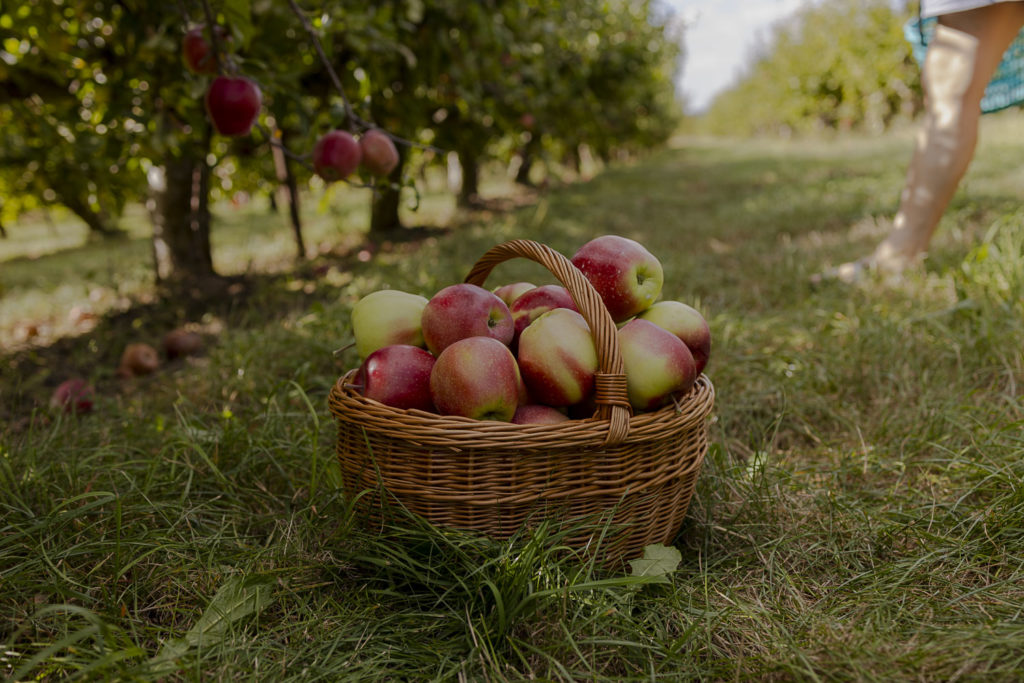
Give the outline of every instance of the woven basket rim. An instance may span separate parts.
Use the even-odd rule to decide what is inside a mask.
[[[329,395],[329,408],[336,419],[428,447],[446,447],[455,449],[515,447],[522,449],[542,449],[571,448],[596,451],[609,449],[606,442],[608,420],[595,416],[552,424],[516,424],[509,422],[483,421],[465,417],[442,415],[419,410],[395,408],[363,396],[346,384],[355,370],[350,370],[335,383]],[[656,411],[637,413],[629,418],[629,432],[622,444],[633,444],[687,430],[706,419],[712,411],[715,399],[715,389],[709,378],[702,374],[688,393],[677,401]]]

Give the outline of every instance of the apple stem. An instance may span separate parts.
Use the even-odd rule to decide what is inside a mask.
[[[332,354],[336,356],[337,355],[346,351],[356,346],[354,341],[350,343],[333,351]]]

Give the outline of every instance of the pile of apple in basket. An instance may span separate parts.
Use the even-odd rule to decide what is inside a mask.
[[[359,299],[352,311],[353,334],[362,363],[347,385],[366,397],[395,408],[523,424],[550,424],[594,415],[594,377],[599,368],[597,350],[588,325],[565,287],[518,282],[500,286],[491,291],[469,283],[452,284],[430,298],[395,290],[379,290]],[[696,309],[679,301],[658,301],[664,279],[662,264],[640,243],[620,236],[604,235],[584,244],[570,260],[594,287],[617,326],[618,341],[625,370],[628,398],[634,412],[657,410],[690,390],[707,363],[711,344],[709,325]]]

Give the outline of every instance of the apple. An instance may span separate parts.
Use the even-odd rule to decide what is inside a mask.
[[[423,336],[428,349],[435,355],[439,354],[454,342],[468,337],[481,336],[495,339],[507,346],[514,338],[514,326],[509,308],[496,294],[476,285],[462,283],[446,287],[435,294],[423,309],[422,322]]]
[[[460,339],[447,346],[437,358],[430,376],[430,390],[434,404],[442,414],[463,416],[481,420],[510,421],[517,410],[520,379],[515,357],[503,342],[489,336],[473,336]]]
[[[378,290],[361,298],[352,309],[351,320],[357,353],[364,360],[377,349],[396,344],[423,347],[424,343],[421,322],[424,309],[428,302],[425,297],[397,290]]]
[[[358,142],[361,152],[362,164],[367,171],[376,177],[387,177],[399,163],[399,155],[391,136],[379,129],[371,129],[362,134]]]
[[[517,282],[499,286],[492,291],[511,308],[515,300],[524,293],[536,287],[534,284],[527,282]]]
[[[94,390],[83,378],[72,378],[60,383],[51,396],[50,405],[54,408],[60,409],[67,413],[87,413],[92,411]]]
[[[518,347],[518,362],[530,395],[535,402],[551,406],[568,406],[579,403],[587,398],[592,391],[594,383],[594,376],[598,369],[597,351],[588,325],[580,313],[566,308],[556,308],[544,313],[523,330]]]
[[[686,345],[693,356],[696,366],[696,374],[700,376],[707,364],[711,347],[711,337],[709,325],[699,311],[684,303],[676,301],[660,301],[639,314],[639,318],[648,320],[679,337]]]
[[[576,305],[567,289],[558,285],[543,285],[524,292],[513,303],[510,307],[514,325],[514,342],[518,339],[524,329],[543,313],[556,308],[564,308],[579,312]]]
[[[179,328],[171,331],[166,334],[163,340],[163,348],[168,359],[194,355],[202,350],[203,344],[202,336],[195,332]]]
[[[363,396],[400,409],[416,409],[432,412],[435,406],[431,397],[430,378],[436,358],[424,349],[416,346],[399,344],[382,347],[372,352],[362,364],[356,374],[354,383]]]
[[[315,172],[325,180],[331,182],[344,179],[353,173],[359,165],[362,159],[362,152],[359,144],[350,133],[340,130],[333,130],[320,137],[314,145],[312,153],[312,161]]]
[[[206,36],[206,25],[199,25],[189,29],[182,41],[182,53],[186,68],[193,73],[200,75],[211,75],[217,73],[217,65],[213,57],[213,52]],[[231,37],[222,26],[217,25],[214,29],[219,40],[223,43],[231,40]]]
[[[218,133],[227,136],[243,136],[249,133],[258,116],[262,101],[260,89],[255,82],[245,77],[225,76],[217,76],[208,88],[205,98],[206,109]]]
[[[618,331],[619,344],[626,374],[628,399],[634,410],[641,411],[654,410],[668,403],[673,395],[688,391],[693,385],[697,376],[694,359],[686,345],[679,337],[648,320],[638,318],[631,321]]]
[[[568,421],[569,417],[553,407],[540,404],[529,404],[525,405],[520,405],[513,416],[511,422],[515,424],[555,424]]]
[[[156,349],[146,343],[134,343],[126,346],[121,358],[117,373],[123,377],[133,377],[151,374],[157,370],[160,364],[160,359]]]
[[[614,322],[620,322],[646,309],[654,303],[661,291],[664,278],[662,264],[648,250],[636,241],[616,235],[604,235],[585,243],[572,257],[571,262],[584,274],[600,295]]]

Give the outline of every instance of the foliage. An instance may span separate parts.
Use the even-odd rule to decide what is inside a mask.
[[[330,0],[309,15],[358,116],[405,138],[486,155],[491,144],[509,153],[523,134],[522,115],[530,112],[555,150],[587,142],[603,150],[646,147],[663,141],[673,126],[672,74],[677,58],[674,38],[649,1],[593,3],[582,0],[467,3],[447,0],[376,3]],[[192,75],[181,65],[180,40],[187,27],[205,19],[200,2],[152,3],[70,0],[28,3],[0,12],[0,77],[5,93],[0,109],[4,155],[0,175],[6,221],[41,201],[68,204],[82,199],[92,210],[118,216],[127,202],[144,198],[146,169],[160,165],[183,144],[199,145],[206,126],[200,100],[210,77]],[[275,181],[267,137],[280,127],[296,157],[307,155],[316,137],[333,127],[351,127],[339,98],[299,21],[286,2],[211,1],[218,20],[231,28],[232,40],[221,46],[226,62],[261,83],[269,116],[249,139],[213,139],[214,199],[242,190],[263,191]],[[310,178],[307,169],[297,168],[302,183]]]
[[[824,130],[844,130],[859,128],[877,132],[899,118],[913,115],[921,106],[920,72],[901,30],[908,14],[894,10],[886,0],[855,2],[851,0],[828,0],[802,8],[790,23],[778,24],[770,41],[737,84],[714,101],[706,116],[711,131],[729,134],[788,134]]]

